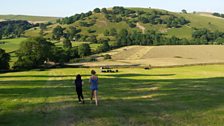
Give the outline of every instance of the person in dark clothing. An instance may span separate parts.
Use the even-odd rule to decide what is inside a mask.
[[[79,73],[76,77],[75,81],[74,82],[76,87],[76,91],[78,96],[79,103],[83,103],[84,105],[84,99],[82,91],[82,85],[84,84],[81,78],[81,76]],[[81,99],[82,99],[82,100],[81,101]]]

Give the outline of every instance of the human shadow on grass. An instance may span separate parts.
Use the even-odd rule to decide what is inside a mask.
[[[218,77],[216,78],[188,79],[172,79],[152,80],[150,79],[138,80],[123,78],[117,78],[115,81],[114,78],[100,78],[99,92],[100,100],[100,105],[96,108],[94,104],[84,104],[86,105],[77,104],[74,90],[69,87],[71,80],[63,81],[68,87],[51,88],[50,90],[45,90],[39,94],[43,97],[68,96],[74,95],[74,100],[64,100],[60,102],[53,102],[47,101],[43,103],[29,103],[25,104],[21,103],[22,108],[10,112],[6,112],[0,115],[0,124],[8,125],[19,124],[26,126],[33,123],[37,125],[59,125],[71,123],[75,125],[82,124],[86,125],[90,124],[94,125],[94,121],[101,120],[103,122],[97,122],[103,125],[104,123],[109,125],[106,119],[111,119],[112,124],[123,125],[128,125],[127,122],[131,125],[150,125],[156,124],[177,125],[175,119],[183,119],[183,124],[186,116],[191,119],[199,115],[191,114],[194,112],[198,113],[214,109],[224,104],[224,87],[223,83],[224,79],[223,77]],[[182,113],[181,117],[176,117],[173,113]],[[86,98],[90,96],[88,94],[84,94]],[[34,92],[33,95],[35,95],[35,89],[29,92]],[[83,89],[88,90],[87,86]],[[17,90],[13,89],[15,94]]]

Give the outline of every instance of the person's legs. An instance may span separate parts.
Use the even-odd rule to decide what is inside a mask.
[[[91,90],[91,98],[90,96],[91,103],[94,95],[94,92],[95,91]]]
[[[79,102],[81,102],[81,96],[80,89],[76,89],[78,97]]]
[[[94,90],[94,93],[96,106],[98,106],[98,99],[97,94],[97,90]]]
[[[83,104],[84,103],[84,99],[82,91],[82,87],[80,90],[80,96],[82,99]]]

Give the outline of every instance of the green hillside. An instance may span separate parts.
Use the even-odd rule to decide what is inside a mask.
[[[59,17],[54,17],[40,16],[35,16],[21,15],[0,15],[0,20],[25,20],[36,23],[43,22],[50,22],[48,21],[52,22],[55,22],[58,18]]]
[[[167,33],[169,36],[176,35],[177,37],[184,38],[191,38],[191,34],[193,30],[193,28],[204,28],[208,29],[212,31],[217,31],[215,30],[222,31],[223,33],[224,29],[224,19],[220,18],[217,18],[213,16],[209,16],[197,14],[176,14],[182,16],[188,20],[190,20],[189,26],[188,24],[187,26],[180,28],[175,28],[169,29]]]
[[[109,29],[114,28],[118,31],[124,28],[130,30],[128,31],[132,31],[134,30],[142,33],[142,29],[136,26],[137,27],[130,27],[128,23],[129,22],[136,24],[139,23],[140,27],[144,28],[146,30],[144,31],[151,30],[155,30],[160,32],[163,33],[169,37],[174,36],[181,38],[185,38],[190,39],[192,35],[192,32],[194,28],[205,28],[214,31],[218,30],[219,31],[224,31],[224,21],[222,18],[218,18],[213,16],[203,15],[199,13],[192,14],[192,13],[185,14],[181,13],[177,13],[171,12],[164,10],[145,8],[128,8],[128,10],[139,12],[150,13],[155,12],[155,11],[162,14],[160,18],[163,19],[169,18],[169,16],[175,16],[178,18],[184,17],[183,18],[189,21],[190,22],[179,27],[169,27],[168,28],[166,24],[159,24],[143,23],[139,21],[139,19],[134,16],[132,17],[126,17],[122,15],[117,14],[117,18],[123,18],[123,20],[119,22],[112,22],[106,18],[106,15],[102,12],[98,13],[92,12],[93,14],[75,22],[70,24],[60,24],[56,23],[47,27],[47,28],[44,32],[45,37],[50,38],[51,38],[53,28],[57,26],[57,25],[61,25],[62,27],[67,28],[70,26],[74,26],[77,28],[81,29],[81,30],[80,34],[90,36],[95,34],[98,38],[105,37],[103,34],[105,30]],[[38,36],[38,35],[40,31],[38,28],[34,28],[25,32],[25,36]],[[80,22],[88,22],[86,23],[94,22],[94,25],[88,26],[89,27],[80,26]],[[92,30],[96,32],[90,33],[88,31],[88,30]]]

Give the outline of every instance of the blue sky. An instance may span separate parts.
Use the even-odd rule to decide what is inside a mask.
[[[168,0],[114,0],[79,0],[81,1],[75,0],[1,0],[0,14],[18,14],[31,15],[52,16],[57,16],[59,17],[70,16],[76,13],[85,12],[92,10],[97,7],[101,8],[104,7],[122,6],[127,7],[144,7],[148,8],[148,7],[164,9],[171,11],[177,11],[177,12],[183,9],[185,9],[190,12],[195,11],[204,11],[224,13],[224,0]]]

